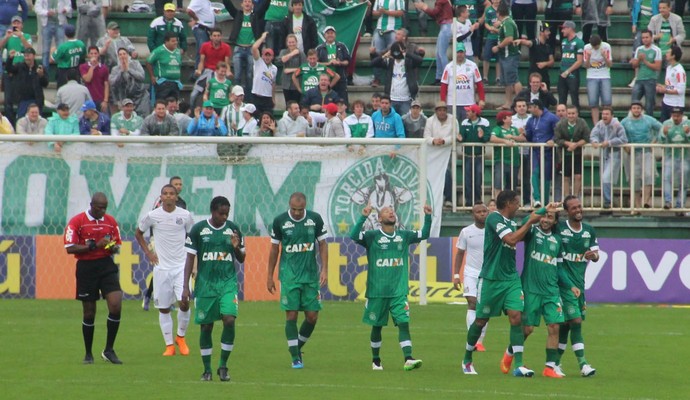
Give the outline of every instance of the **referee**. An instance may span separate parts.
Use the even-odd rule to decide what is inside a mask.
[[[123,364],[117,356],[113,348],[120,322],[122,295],[122,291],[119,282],[119,274],[118,269],[113,260],[112,255],[118,251],[121,244],[121,240],[118,225],[113,217],[105,213],[108,205],[107,199],[104,193],[96,192],[91,199],[90,209],[75,216],[70,220],[65,230],[64,243],[68,254],[74,254],[77,259],[76,272],[76,299],[82,301],[83,309],[82,330],[86,354],[82,363],[87,364],[93,364],[92,346],[94,333],[94,323],[96,311],[96,302],[99,298],[99,294],[106,299],[108,310],[106,346],[101,355],[105,361],[115,364]]]

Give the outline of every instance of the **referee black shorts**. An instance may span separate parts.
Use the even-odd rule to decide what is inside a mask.
[[[99,292],[103,299],[109,293],[116,291],[121,291],[118,268],[111,257],[105,257],[97,260],[81,260],[77,261],[76,272],[76,299],[83,301],[95,301],[99,300]]]

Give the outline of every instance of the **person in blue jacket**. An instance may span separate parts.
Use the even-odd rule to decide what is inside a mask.
[[[228,129],[223,120],[215,113],[212,101],[208,100],[203,103],[203,111],[199,108],[195,109],[195,117],[189,124],[187,128],[187,134],[191,136],[228,136]]]

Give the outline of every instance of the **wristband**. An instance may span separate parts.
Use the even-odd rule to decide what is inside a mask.
[[[460,275],[458,274],[454,274],[453,278],[456,279],[460,279]]]

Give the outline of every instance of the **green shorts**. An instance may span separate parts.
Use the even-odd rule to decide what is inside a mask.
[[[506,281],[491,280],[480,278],[477,290],[478,294],[477,299],[476,318],[488,318],[498,316],[503,312],[507,310],[519,311],[522,312],[524,308],[524,298],[522,290],[521,281],[518,279]]]
[[[586,302],[585,298],[584,289],[580,288],[581,292],[580,296],[576,298],[572,291],[568,289],[561,289],[560,294],[562,299],[565,321],[569,321],[574,319],[579,318],[585,319],[586,307]]]
[[[224,315],[238,316],[238,298],[236,293],[227,293],[218,297],[195,297],[195,324],[211,324],[216,321],[221,320]]]
[[[407,300],[407,296],[401,296],[392,298],[369,298],[366,300],[364,313],[362,321],[366,324],[373,326],[388,326],[389,312],[395,325],[402,323],[408,323],[410,319],[409,316],[409,305]]]
[[[320,286],[318,282],[314,283],[285,283],[281,282],[281,309],[285,311],[320,311],[322,307],[320,295]]]
[[[531,293],[526,293],[524,297],[524,309],[522,317],[522,324],[525,326],[540,326],[542,315],[546,324],[559,324],[564,322],[564,318],[563,309],[561,303],[561,299],[559,295],[543,295]]]

